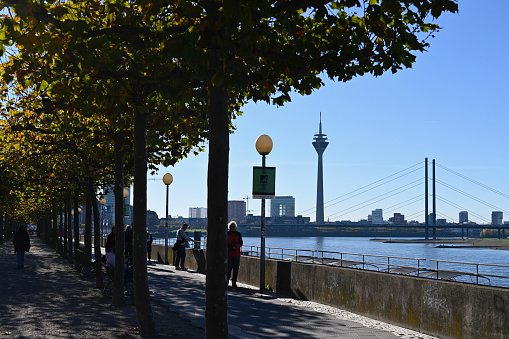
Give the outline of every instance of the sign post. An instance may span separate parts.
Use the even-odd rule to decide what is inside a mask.
[[[261,237],[260,270],[260,291],[265,290],[265,199],[275,199],[275,167],[265,167],[265,154],[262,157],[262,167],[253,167],[253,188],[252,197],[255,199],[261,199]]]

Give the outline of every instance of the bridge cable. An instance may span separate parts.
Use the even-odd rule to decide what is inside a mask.
[[[461,177],[462,178],[478,185],[486,189],[503,196],[507,198],[509,198],[509,195],[499,191],[486,185],[479,182],[466,176],[459,173],[444,166],[437,163],[436,165],[441,168],[454,174]]]
[[[463,191],[451,185],[445,183],[440,180],[437,179],[436,181],[446,187],[474,200],[487,206],[492,208],[497,209],[506,213],[509,213],[509,212],[501,208],[491,204],[483,200]]]
[[[478,217],[478,218],[486,221],[487,222],[491,222],[488,219],[474,212],[470,211],[469,210],[450,201],[437,195],[437,198],[443,202],[447,203],[448,204],[461,210],[467,211],[473,215]]]
[[[387,199],[391,197],[402,193],[413,188],[423,185],[421,184],[422,179],[419,179],[415,181],[388,192],[385,193],[376,197],[350,207],[344,210],[335,213],[328,216],[328,218],[334,217],[335,216],[339,217],[355,211],[366,207],[374,203]],[[412,184],[418,181],[419,183],[415,185],[395,193],[373,202],[371,201],[373,200],[384,196],[400,189],[404,187]],[[358,206],[360,205],[364,205],[356,209],[352,210],[351,209]],[[349,211],[340,215],[337,214],[341,213],[347,211]]]
[[[328,201],[323,204],[325,209],[337,203],[335,203],[330,205],[326,205],[336,200],[341,198],[346,197],[354,193],[376,184],[403,172],[407,171],[410,169],[422,164],[422,161],[416,164],[405,169],[388,176],[369,184],[359,188],[350,192]],[[418,170],[422,169],[422,165],[421,167],[402,175],[392,179],[391,180],[371,188],[340,201],[341,202],[349,199],[364,193],[381,186],[414,172]],[[297,214],[304,215],[308,215],[313,213],[316,207],[311,207]],[[310,213],[304,214],[309,211]]]

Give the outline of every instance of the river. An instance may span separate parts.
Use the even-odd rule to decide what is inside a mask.
[[[429,260],[438,260],[499,265],[509,265],[509,251],[492,249],[455,247],[439,248],[438,244],[426,243],[386,243],[378,241],[373,241],[368,238],[359,237],[266,237],[266,247],[336,252],[364,254],[425,259],[427,260],[420,263],[420,267],[435,268],[437,263]],[[509,276],[509,267],[479,266],[479,273],[486,274]],[[439,263],[440,269],[455,270],[475,273],[477,268],[472,265],[466,265]],[[260,237],[243,237],[244,241],[243,250],[249,249],[249,246],[260,246]],[[509,286],[509,279],[490,278],[492,285]],[[417,266],[417,262],[412,260],[403,260],[396,263],[402,265]],[[358,256],[349,256],[344,255],[343,259],[359,260]],[[458,277],[457,281],[464,281],[471,277]],[[381,258],[369,258],[365,260],[381,261]],[[445,238],[443,244],[448,244]]]
[[[270,252],[270,257],[277,258],[277,253],[282,251],[278,248],[304,250],[299,251],[299,255],[311,255],[311,251],[317,251],[351,253],[397,257],[427,259],[424,261],[391,259],[390,263],[396,265],[417,266],[435,270],[437,263],[430,260],[439,260],[456,262],[498,265],[509,265],[509,251],[479,248],[451,247],[441,248],[435,243],[386,243],[379,241],[373,241],[365,237],[266,237],[266,252]],[[439,263],[439,269],[444,270],[450,270],[475,273],[497,275],[509,277],[509,267],[463,265],[455,263]],[[260,237],[243,237],[244,242],[243,251],[257,252],[260,245]],[[489,277],[490,280],[480,279],[480,283],[484,284],[509,287],[509,278],[501,278]],[[455,277],[455,281],[475,282],[475,278],[470,276]],[[364,261],[381,262],[387,262],[387,258],[366,257]],[[344,254],[341,259],[348,260],[361,260],[362,257]],[[330,257],[339,258],[339,253],[323,253],[324,257]],[[155,241],[164,243],[164,239],[158,239]],[[323,255],[315,252],[314,257]],[[442,244],[448,245],[446,238]]]

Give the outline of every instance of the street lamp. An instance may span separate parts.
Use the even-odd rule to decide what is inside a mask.
[[[260,291],[265,291],[265,200],[263,197],[261,200],[261,243],[260,266]],[[256,149],[261,156],[262,154],[262,168],[265,168],[265,156],[271,152],[273,145],[271,138],[267,135],[260,135],[257,139],[255,145]]]
[[[173,177],[170,173],[166,173],[163,177],[163,182],[166,186],[166,206],[165,227],[165,264],[169,264],[168,259],[168,213],[169,193],[169,187],[170,185],[173,181]]]
[[[128,190],[124,188],[123,190],[124,206],[124,224],[126,221],[126,217],[130,216],[129,215],[129,204],[126,204],[126,199],[129,195],[129,191]]]

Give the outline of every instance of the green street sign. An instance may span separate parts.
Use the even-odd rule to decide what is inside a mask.
[[[124,216],[129,216],[130,209],[130,205],[128,204],[124,204]]]
[[[252,195],[253,199],[275,199],[275,173],[276,167],[263,167],[253,166],[253,188]]]

